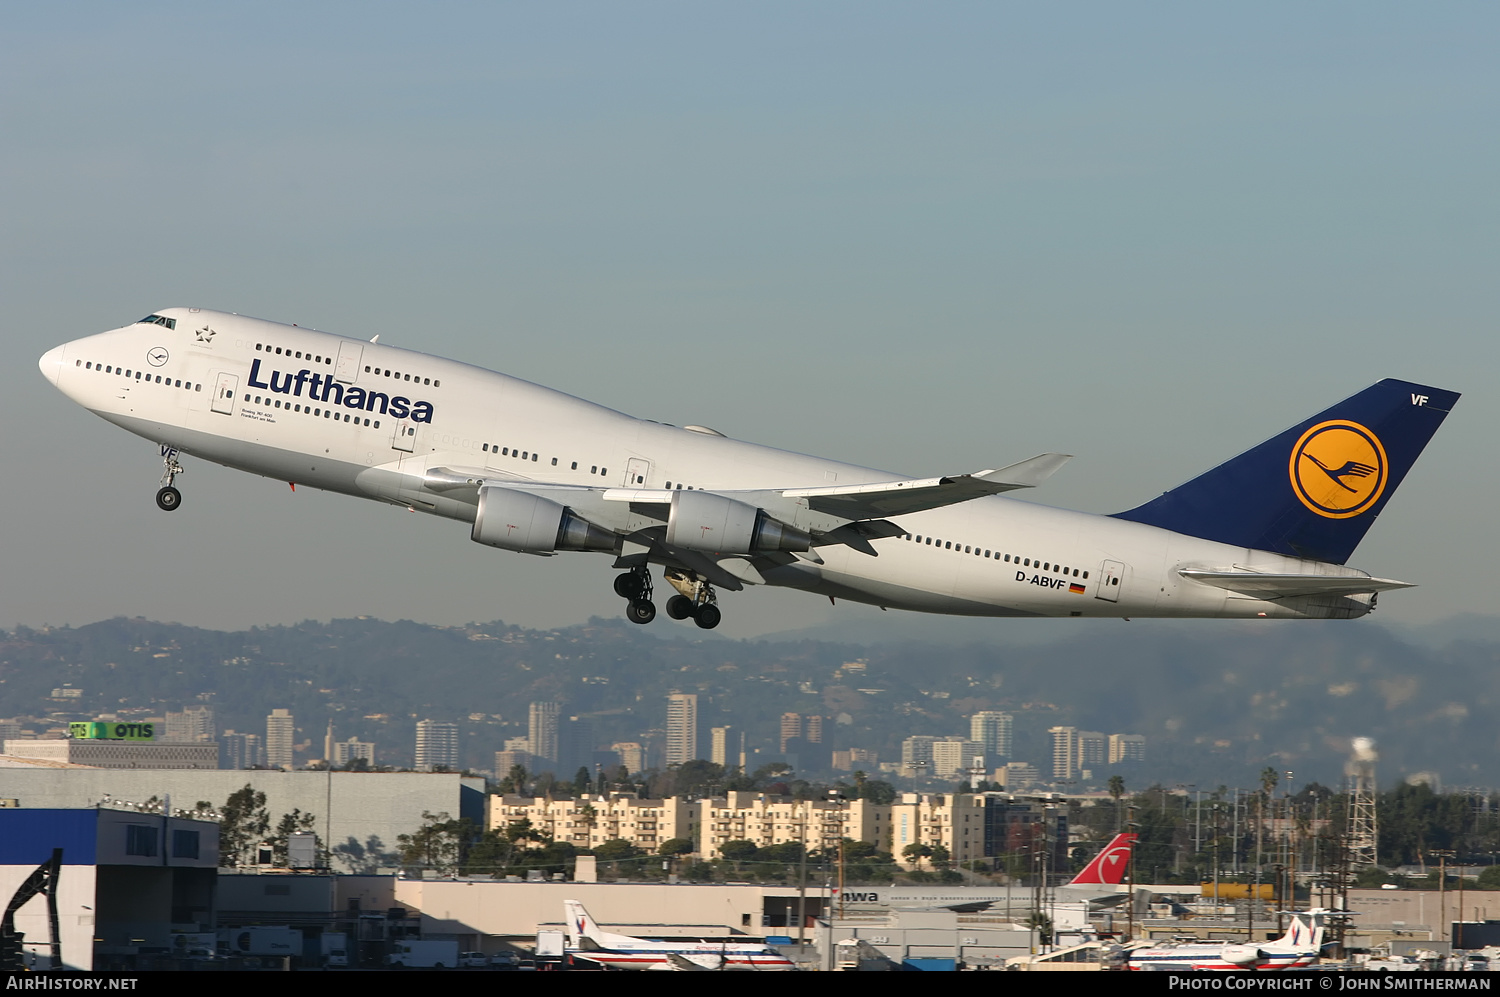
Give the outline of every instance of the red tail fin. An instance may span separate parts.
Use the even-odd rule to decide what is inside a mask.
[[[1133,833],[1122,833],[1116,835],[1068,885],[1113,885],[1123,883],[1129,864],[1130,852],[1138,836]]]

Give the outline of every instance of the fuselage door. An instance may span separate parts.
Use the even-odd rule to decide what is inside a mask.
[[[1100,575],[1095,593],[1096,598],[1112,602],[1118,601],[1123,581],[1125,566],[1119,561],[1106,560],[1101,563]]]
[[[403,419],[396,422],[392,443],[392,449],[409,453],[413,452],[417,428],[417,424],[411,420]]]
[[[632,458],[628,460],[623,484],[627,487],[644,487],[649,476],[650,464],[649,460],[638,458]]]
[[[363,344],[358,342],[340,341],[336,369],[336,379],[340,382],[351,383],[357,380],[362,356]]]
[[[238,379],[236,374],[220,372],[217,377],[211,408],[213,412],[224,414],[232,414],[237,391]]]

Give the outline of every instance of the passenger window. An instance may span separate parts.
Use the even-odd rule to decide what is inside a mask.
[[[578,463],[575,461],[571,463],[571,470],[578,470]]]

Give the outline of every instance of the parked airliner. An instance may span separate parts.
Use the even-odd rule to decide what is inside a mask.
[[[565,900],[566,930],[566,955],[591,961],[611,969],[671,971],[755,970],[760,971],[788,971],[796,968],[788,957],[763,943],[670,942],[623,935],[602,931],[578,900]]]
[[[112,331],[68,342],[41,357],[41,371],[62,393],[108,421],[159,445],[165,469],[156,504],[171,512],[183,501],[175,482],[188,455],[271,478],[376,500],[468,523],[475,542],[519,553],[597,552],[613,557],[614,587],[633,623],[654,619],[652,564],[676,592],[665,605],[668,615],[711,629],[721,620],[716,591],[768,583],[893,609],[976,616],[1085,617],[1356,618],[1372,610],[1379,592],[1410,586],[1345,566],[1349,557],[1460,395],[1398,380],[1383,380],[1221,465],[1131,510],[1103,517],[1016,501],[1002,493],[1038,486],[1070,458],[1049,452],[993,471],[915,478],[733,440],[703,426],[678,427],[642,420],[510,376],[376,342],[199,308],[171,308]]]
[[[1326,923],[1332,917],[1346,913],[1325,909],[1315,909],[1303,912],[1291,912],[1291,924],[1283,935],[1260,944],[1219,942],[1179,943],[1136,949],[1129,954],[1129,969],[1151,971],[1258,971],[1300,969],[1313,965],[1319,957],[1325,941]]]

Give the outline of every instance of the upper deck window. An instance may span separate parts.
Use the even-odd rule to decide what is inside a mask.
[[[136,324],[149,324],[160,325],[170,329],[175,329],[176,323],[175,319],[154,314],[152,314],[138,321]]]

